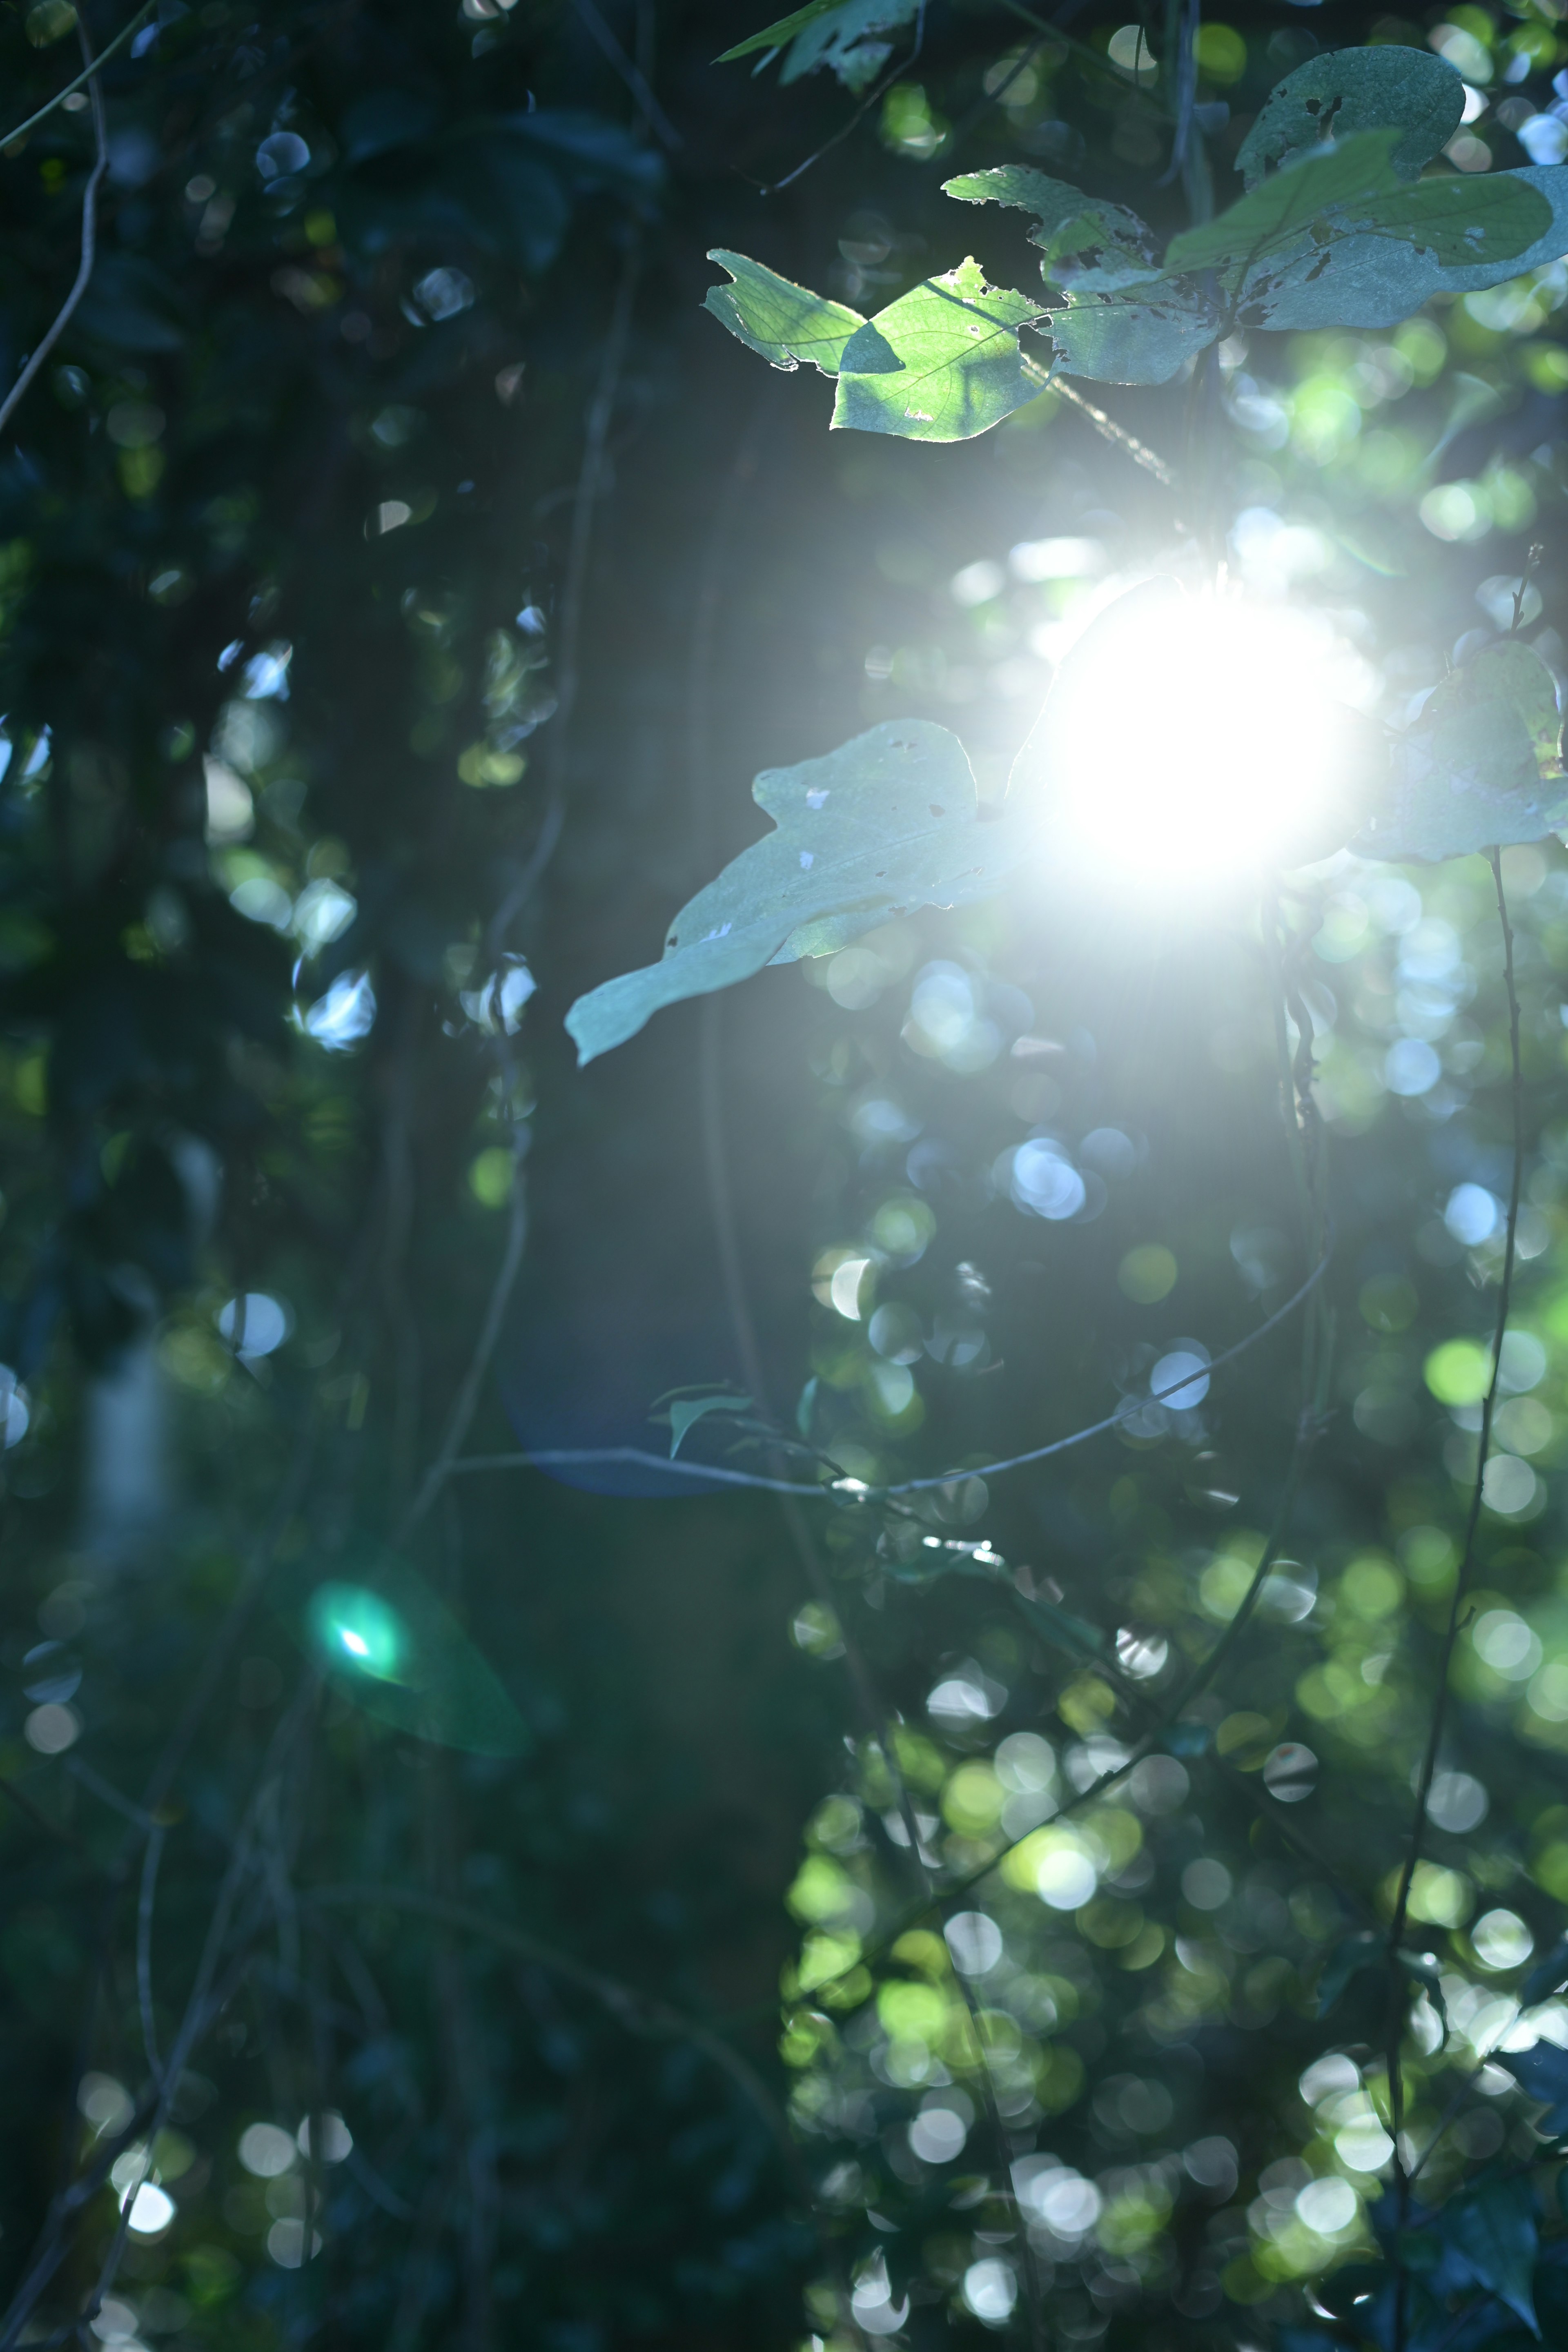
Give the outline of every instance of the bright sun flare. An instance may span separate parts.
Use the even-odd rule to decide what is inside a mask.
[[[1365,764],[1367,721],[1334,696],[1322,636],[1303,614],[1218,593],[1190,598],[1173,580],[1155,580],[1124,596],[1091,625],[1064,659],[1033,742],[1050,814],[1089,866],[1115,869],[1146,885],[1230,880],[1328,855],[1356,827],[1344,815]]]

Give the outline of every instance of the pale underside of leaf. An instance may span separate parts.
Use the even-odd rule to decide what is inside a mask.
[[[1394,742],[1389,797],[1358,845],[1381,858],[1437,861],[1497,846],[1537,841],[1568,823],[1568,781],[1555,767],[1556,700],[1551,676],[1529,648],[1511,641],[1484,648],[1434,693],[1416,724]]]
[[[792,372],[805,360],[830,376],[837,372],[845,344],[866,323],[859,313],[793,283],[744,256],[717,248],[707,257],[729,271],[732,285],[709,289],[704,306],[738,339],[784,372]]]
[[[1397,126],[1400,135],[1391,152],[1391,167],[1400,179],[1410,180],[1445,146],[1461,122],[1465,100],[1463,81],[1455,69],[1428,51],[1381,44],[1373,47],[1330,52],[1312,58],[1274,87],[1237,153],[1236,161],[1248,189],[1258,184],[1268,166],[1315,148],[1327,135],[1342,139],[1361,131]]]
[[[1443,195],[1427,212],[1423,231],[1431,243],[1415,242],[1408,231],[1398,236],[1372,234],[1360,226],[1369,208],[1347,205],[1257,261],[1235,286],[1232,298],[1237,323],[1281,331],[1334,326],[1385,328],[1409,316],[1436,294],[1476,291],[1546,265],[1568,250],[1568,166],[1550,166],[1491,175],[1484,182],[1425,181],[1389,198],[1390,205],[1430,205],[1426,191],[1489,189],[1474,206]],[[1486,258],[1460,265],[1444,261],[1443,253],[1466,250],[1467,229],[1474,223]]]
[[[837,428],[888,433],[912,439],[948,442],[973,437],[1037,395],[1046,382],[1046,370],[1019,352],[1018,327],[1043,317],[1043,307],[1015,292],[988,287],[977,263],[969,258],[952,272],[924,281],[868,321],[845,347],[832,425]]]
[[[1117,299],[1081,299],[1050,315],[1049,331],[1059,373],[1108,383],[1152,385],[1168,382],[1179,373],[1190,356],[1214,341],[1221,328],[1210,306],[1178,288],[1162,288],[1156,299],[1141,300],[1131,296]]]
[[[1027,851],[1019,825],[1008,816],[982,820],[968,758],[955,735],[930,721],[886,721],[825,756],[758,776],[752,796],[775,821],[777,830],[746,849],[684,908],[672,924],[659,964],[611,980],[574,1004],[565,1022],[584,1063],[634,1035],[658,1008],[748,979],[769,963],[828,951],[903,910],[924,905],[951,906],[996,892]]]
[[[1388,160],[1398,133],[1385,131],[1360,133],[1276,173],[1213,220],[1173,237],[1165,255],[1165,268],[1171,276],[1209,269],[1229,272],[1246,269],[1270,252],[1295,240],[1332,208],[1398,188]]]

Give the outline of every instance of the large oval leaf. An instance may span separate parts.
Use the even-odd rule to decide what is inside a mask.
[[[1269,166],[1318,147],[1327,137],[1341,140],[1361,131],[1396,128],[1400,134],[1391,152],[1392,169],[1401,180],[1415,180],[1422,166],[1441,150],[1461,123],[1465,100],[1464,83],[1455,69],[1431,52],[1390,45],[1335,51],[1311,58],[1274,88],[1236,155],[1248,189],[1259,184]]]
[[[632,1036],[663,1006],[733,984],[769,964],[833,950],[899,912],[927,904],[945,907],[994,893],[1017,864],[1025,847],[1011,814],[982,819],[968,759],[955,735],[927,720],[886,721],[821,758],[758,775],[752,795],[778,829],[744,851],[676,916],[659,963],[608,982],[574,1003],[565,1020],[584,1064]]]

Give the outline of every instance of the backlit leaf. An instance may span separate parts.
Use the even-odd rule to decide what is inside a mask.
[[[946,274],[924,281],[866,323],[844,348],[833,423],[836,428],[887,433],[918,440],[949,442],[977,436],[1036,396],[1047,380],[1046,366],[1020,354],[1017,329],[1043,316],[1043,305],[1013,291],[988,288],[980,266],[971,257]]]
[[[1397,126],[1402,134],[1391,151],[1391,165],[1399,178],[1410,181],[1445,145],[1461,123],[1465,86],[1457,71],[1432,52],[1390,45],[1329,52],[1311,58],[1273,88],[1239,150],[1236,159],[1248,189],[1258,184],[1269,166],[1312,150],[1328,137],[1342,140],[1357,132]]]
[[[1330,146],[1265,180],[1215,219],[1177,235],[1167,247],[1165,265],[1168,274],[1210,269],[1230,272],[1251,265],[1268,253],[1292,242],[1332,208],[1397,189],[1389,159],[1398,134],[1381,131],[1362,133]]]
[[[1021,826],[1012,816],[981,820],[969,761],[955,735],[927,720],[886,721],[823,757],[758,775],[752,797],[774,820],[776,830],[745,850],[677,915],[659,964],[611,980],[573,1005],[565,1022],[584,1063],[632,1036],[661,1007],[743,981],[767,965],[833,950],[902,911],[923,905],[949,906],[989,895],[1000,887],[1027,849]]]
[[[672,1460],[678,1454],[685,1437],[695,1423],[714,1412],[750,1413],[754,1410],[751,1397],[721,1391],[703,1396],[679,1398],[669,1403],[668,1417],[671,1433],[669,1452]]]
[[[845,345],[865,322],[859,313],[793,283],[742,255],[716,248],[707,256],[730,272],[731,286],[710,288],[704,306],[736,337],[783,372],[793,372],[805,360],[827,375],[837,374]]]
[[[943,194],[964,203],[994,203],[1031,214],[1037,224],[1028,236],[1043,251],[1042,273],[1048,282],[1070,283],[1070,274],[1058,267],[1089,254],[1098,257],[1097,267],[1110,273],[1120,267],[1136,275],[1153,274],[1154,255],[1152,233],[1139,216],[1124,207],[1089,196],[1077,188],[1030,167],[1007,165],[961,175],[943,184]]]
[[[1392,781],[1386,800],[1362,838],[1363,853],[1391,859],[1414,858],[1436,861],[1499,845],[1539,840],[1568,820],[1568,779],[1542,763],[1555,740],[1556,703],[1552,679],[1535,655],[1513,640],[1484,647],[1436,689],[1416,723],[1392,745]]]
[[[1149,299],[1080,297],[1050,314],[1049,331],[1059,373],[1112,383],[1164,384],[1179,373],[1190,356],[1214,341],[1222,329],[1220,320],[1202,295],[1184,287],[1160,286]]]

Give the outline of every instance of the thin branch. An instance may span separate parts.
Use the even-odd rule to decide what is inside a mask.
[[[400,1545],[424,1517],[445,1485],[470,1428],[522,1260],[528,1228],[526,1200],[521,1166],[514,1164],[507,1241],[479,1339],[449,1416],[441,1444],[399,1528],[395,1540]]]
[[[540,1449],[527,1453],[473,1457],[450,1464],[450,1474],[539,1466],[544,1468],[631,1463],[664,1471],[678,1478],[703,1480],[736,1487],[844,1502],[843,1482],[812,1483],[788,1481],[675,1459],[645,1449],[620,1446],[592,1449]],[[1115,1412],[1046,1445],[998,1462],[949,1470],[938,1475],[863,1490],[868,1499],[946,1488],[976,1475],[990,1478],[1055,1456],[1119,1427],[1151,1405],[1168,1400],[1193,1384],[1190,1373],[1146,1397],[1127,1400]],[[1304,1283],[1254,1331],[1208,1361],[1204,1370],[1211,1375],[1231,1364],[1283,1323],[1320,1284],[1332,1259],[1332,1238]]]
[[[1176,488],[1176,475],[1169,464],[1107,415],[1063,376],[1053,372],[1047,387],[1056,391],[1082,412],[1100,436],[1125,452],[1131,458],[1169,489]]]
[[[0,153],[4,153],[57,110],[110,61],[153,12],[157,0],[144,0],[144,4],[95,60],[89,58],[82,72],[60,89],[41,109],[0,138]]]
[[[157,2045],[152,1980],[152,1936],[157,1878],[165,1833],[163,1825],[153,1823],[147,1839],[138,1904],[136,1958],[137,1990],[144,2048],[150,2073],[155,2084],[162,2085],[163,2078]]]
[[[683,147],[683,138],[671,122],[638,65],[631,58],[592,0],[574,0],[577,12],[595,42],[630,92],[648,125],[667,151],[672,152]]]
[[[105,114],[98,73],[99,61],[94,60],[85,24],[78,17],[78,34],[89,85],[96,158],[84,189],[79,265],[74,284],[49,328],[31,355],[0,408],[0,433],[4,433],[22,398],[37,377],[86,293],[95,265],[98,192],[109,163]]]
[[[609,435],[613,423],[642,269],[643,242],[641,224],[633,220],[598,373],[586,415],[563,585],[555,676],[557,701],[545,740],[547,805],[539,839],[527,865],[498,907],[488,933],[492,953],[500,953],[511,924],[531,896],[560,840],[568,794],[571,733],[580,687],[582,635],[596,510],[605,487]]]
[[[1489,852],[1504,956],[1504,978],[1510,1019],[1512,1166],[1503,1263],[1493,1341],[1491,1378],[1483,1402],[1477,1465],[1466,1524],[1464,1542],[1438,1664],[1436,1688],[1416,1792],[1409,1847],[1387,1936],[1388,1998],[1387,2061],[1396,2202],[1401,2229],[1408,2213],[1410,2182],[1400,2146],[1404,2105],[1401,2061],[1406,1990],[1399,1960],[1413,1882],[1420,1860],[1431,1790],[1446,1725],[1451,1668],[1469,1589],[1511,1297],[1523,1163],[1523,1099],[1520,1005],[1516,984],[1513,934],[1506,900],[1499,848]],[[1394,2352],[1404,2352],[1406,2340],[1406,2274],[1395,2233]]]
[[[920,0],[914,41],[909,55],[896,63],[879,81],[875,84],[845,123],[800,164],[778,181],[759,191],[765,195],[776,195],[784,192],[852,133],[869,110],[915,65],[922,52],[925,30],[927,0]]]

